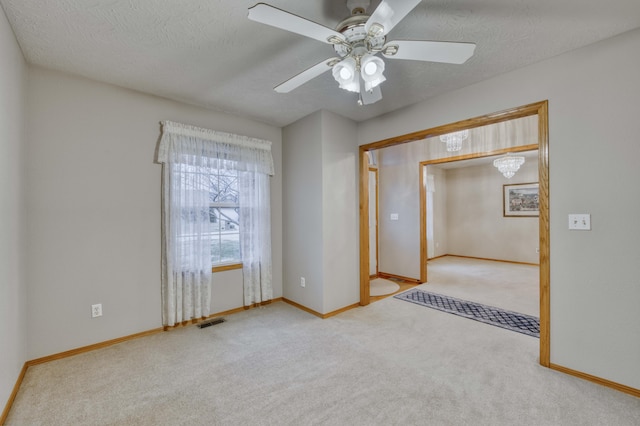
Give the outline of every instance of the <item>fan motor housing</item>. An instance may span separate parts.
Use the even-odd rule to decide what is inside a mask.
[[[337,25],[336,30],[345,36],[347,43],[339,44],[334,44],[334,49],[340,57],[345,57],[355,50],[363,50],[355,48],[362,47],[368,52],[374,51],[379,51],[385,43],[386,36],[368,37],[365,25],[369,18],[369,15],[361,14],[351,16],[343,20]]]

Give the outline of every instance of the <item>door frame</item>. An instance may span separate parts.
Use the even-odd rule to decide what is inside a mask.
[[[424,161],[419,162],[419,174],[420,182],[419,181],[420,194],[420,282],[424,283],[428,281],[428,255],[427,232],[426,223],[427,217],[426,198],[427,188],[423,178],[426,167],[430,165],[442,164],[459,161],[497,156],[509,153],[523,152],[537,150],[538,144],[531,144],[493,150],[485,152],[462,155]]]
[[[443,134],[479,127],[534,115],[538,115],[538,145],[539,207],[539,226],[540,302],[540,364],[550,368],[550,292],[549,195],[549,147],[548,124],[548,100],[542,101],[444,125],[359,146],[359,202],[360,224],[359,228],[360,256],[360,305],[364,306],[370,304],[369,285],[369,197],[368,172],[369,166],[367,152],[373,150],[439,136]],[[426,244],[421,237],[421,259],[426,258]],[[421,276],[426,282],[426,263],[421,264]],[[421,215],[420,228],[425,227]],[[424,267],[424,278],[422,271]],[[421,205],[424,200],[420,200]]]

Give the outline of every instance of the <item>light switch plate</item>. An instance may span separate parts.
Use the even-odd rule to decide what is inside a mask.
[[[569,230],[591,230],[590,214],[568,214],[569,224]]]

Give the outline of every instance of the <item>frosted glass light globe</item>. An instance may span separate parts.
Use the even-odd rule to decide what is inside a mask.
[[[370,61],[365,65],[364,70],[364,71],[367,75],[372,76],[376,73],[378,68],[376,63],[372,61]]]
[[[351,71],[346,67],[342,67],[340,70],[340,77],[345,80],[347,80],[351,79],[352,75]]]

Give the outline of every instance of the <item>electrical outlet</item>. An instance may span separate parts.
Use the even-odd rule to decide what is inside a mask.
[[[301,287],[305,287],[306,285],[306,281],[304,277],[301,277],[300,280],[300,285]]]
[[[102,310],[102,304],[93,304],[91,307],[92,318],[99,317],[103,315]]]

